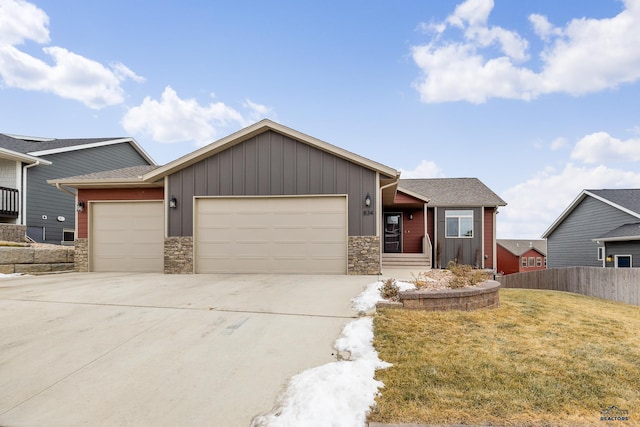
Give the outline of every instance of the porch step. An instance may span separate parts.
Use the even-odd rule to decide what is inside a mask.
[[[396,254],[382,253],[382,267],[415,267],[430,268],[431,264],[430,257],[426,254]]]

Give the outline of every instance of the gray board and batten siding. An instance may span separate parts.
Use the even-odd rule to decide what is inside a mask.
[[[29,236],[37,239],[41,229],[45,229],[45,242],[60,244],[63,238],[63,229],[75,229],[75,201],[74,197],[47,183],[48,180],[140,165],[147,165],[148,161],[128,143],[119,143],[106,146],[95,147],[38,156],[53,163],[52,164],[39,166],[29,169],[27,173],[27,215],[26,222],[28,227],[32,227]],[[64,217],[64,221],[59,221],[57,217]]]
[[[169,209],[168,236],[193,236],[193,202],[195,196],[258,196],[346,194],[348,198],[348,235],[353,236],[363,236],[376,235],[376,202],[377,176],[376,172],[272,130],[268,130],[170,175],[168,181],[167,198],[176,197],[178,209]],[[368,193],[371,198],[371,207],[366,208],[363,201]]]
[[[438,246],[442,245],[444,247],[440,247],[441,257],[440,261],[442,268],[446,267],[449,261],[455,261],[458,263],[470,265],[482,265],[482,260],[477,258],[482,255],[483,223],[483,208],[477,207],[473,208],[465,207],[440,207],[435,209],[435,213],[437,220],[437,232]],[[473,211],[473,238],[446,238],[445,233],[446,211],[451,211],[453,210],[459,211],[462,210],[466,211],[470,210]],[[458,259],[460,252],[463,259]]]
[[[624,212],[592,197],[586,196],[574,209],[557,227],[547,238],[547,268],[582,266],[602,267],[602,260],[598,260],[598,247],[605,246],[592,240],[622,225],[638,221],[638,218]]]

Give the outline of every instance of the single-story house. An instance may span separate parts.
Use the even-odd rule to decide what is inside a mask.
[[[546,269],[546,240],[538,239],[525,240],[511,239],[497,239],[497,272],[503,274],[519,273],[532,271]]]
[[[640,224],[640,189],[602,189],[598,190],[583,190],[577,197],[545,232],[542,237],[547,239],[549,268],[572,266],[617,267],[640,267],[640,234],[637,229]]]
[[[156,165],[154,161],[133,138],[100,138],[66,139],[32,137],[0,134],[0,223],[26,226],[26,234],[34,241],[59,244],[64,243],[73,244],[75,237],[75,195],[60,192],[46,182],[49,180],[64,177],[138,165]]]
[[[378,274],[384,262],[383,253],[419,258],[422,267],[429,268],[437,252],[441,264],[453,259],[486,268],[495,268],[495,215],[498,206],[505,205],[501,199],[492,199],[493,205],[487,207],[485,199],[476,203],[474,189],[489,190],[476,179],[437,181],[429,190],[425,180],[399,180],[399,171],[266,119],[160,167],[136,167],[53,180],[49,183],[77,192],[78,224],[76,247],[76,269],[83,271],[153,271],[169,273],[293,273]],[[460,193],[450,200],[445,195],[457,189]]]

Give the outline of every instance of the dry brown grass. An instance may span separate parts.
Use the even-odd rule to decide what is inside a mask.
[[[393,367],[377,372],[377,377],[386,384],[370,416],[371,421],[399,423],[465,424],[518,426],[568,426],[611,425],[600,420],[602,409],[613,405],[629,412],[629,421],[614,423],[621,426],[640,425],[640,307],[560,292],[509,289],[500,291],[501,308],[471,312],[426,312],[383,309],[375,316],[375,346],[382,360],[392,363]]]

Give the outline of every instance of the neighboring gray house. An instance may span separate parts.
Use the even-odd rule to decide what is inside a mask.
[[[637,228],[640,224],[640,189],[603,189],[599,190],[583,190],[580,194],[542,236],[547,239],[547,268],[573,266],[616,267],[640,267],[640,233]]]
[[[139,165],[156,165],[149,155],[131,138],[53,139],[0,134],[0,223],[27,225],[27,233],[34,241],[60,244],[66,241],[72,243],[74,239],[75,221],[75,195],[62,193],[46,182],[51,179]]]

